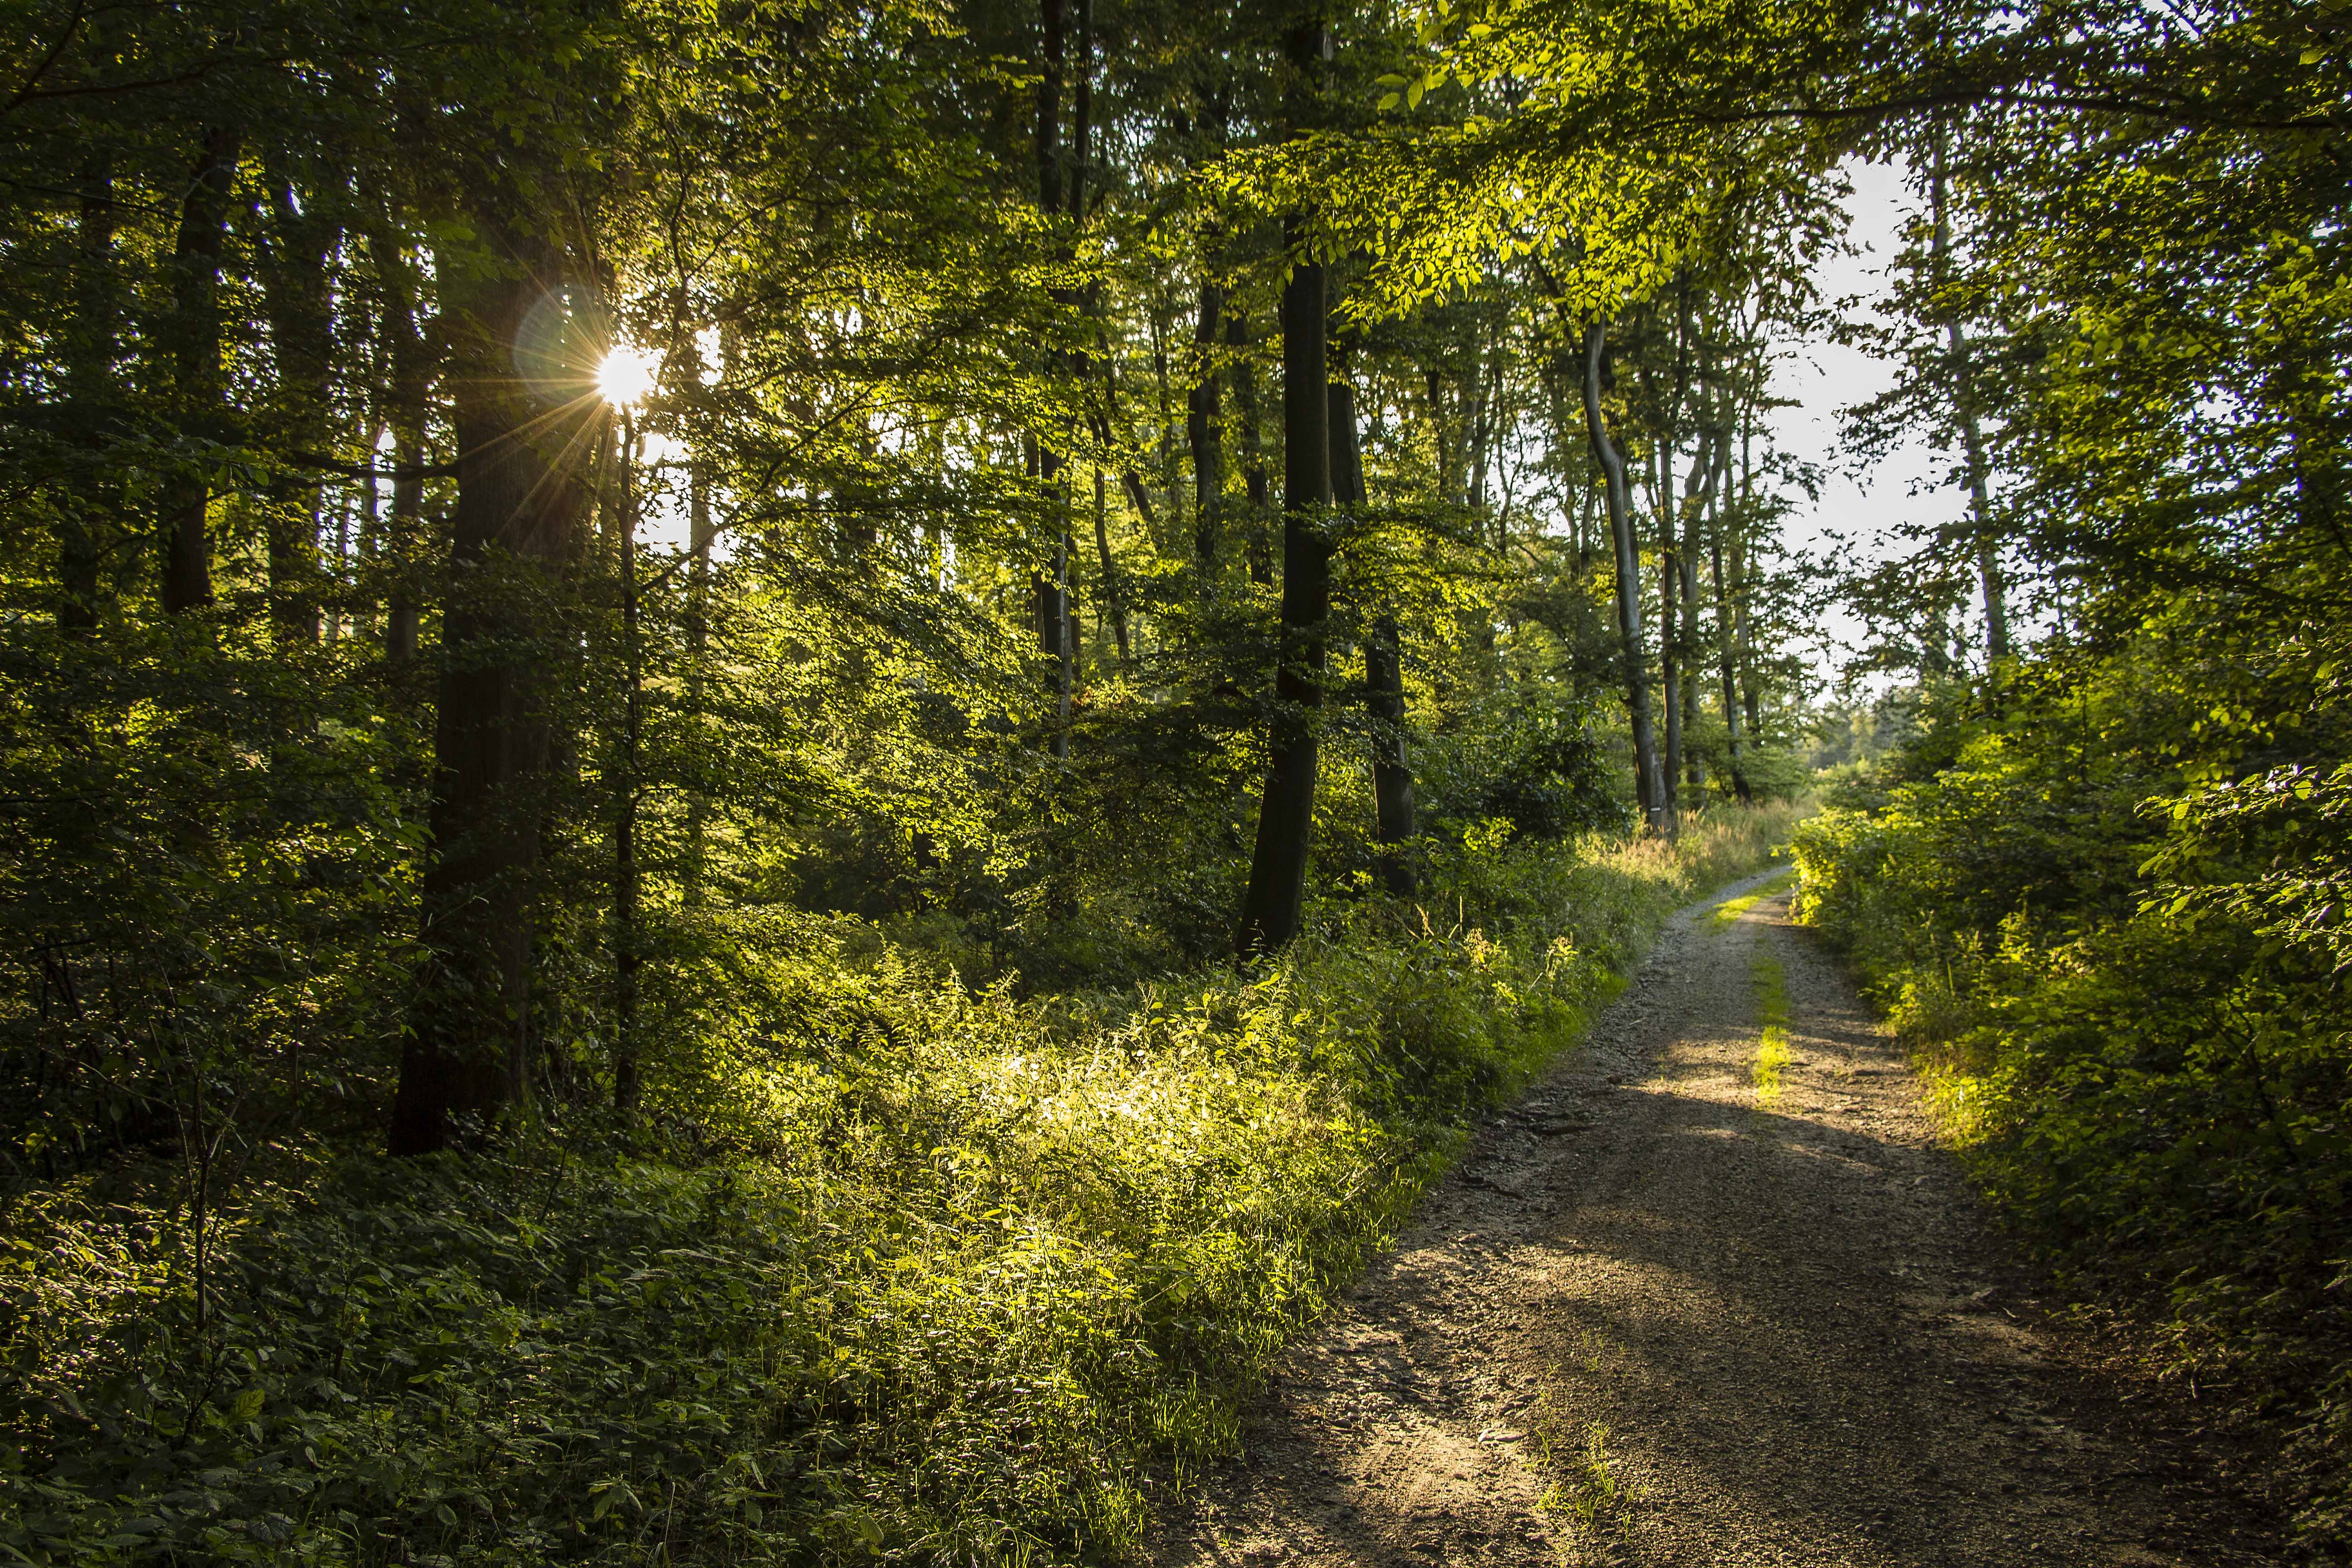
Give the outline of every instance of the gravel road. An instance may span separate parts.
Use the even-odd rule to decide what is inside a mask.
[[[1787,894],[1759,877],[1680,915],[1587,1044],[1525,1100],[1481,1127],[1458,1169],[1427,1195],[1412,1226],[1310,1341],[1290,1354],[1244,1424],[1247,1458],[1213,1474],[1150,1551],[1155,1568],[1324,1563],[1959,1565],[2257,1563],[2279,1561],[2259,1513],[2231,1492],[2224,1462],[2193,1446],[2173,1397],[2093,1366],[2042,1316],[2032,1275],[2008,1257],[1935,1136],[1906,1064],[1833,963],[1788,921]],[[1785,1037],[1766,1035],[1785,993]]]

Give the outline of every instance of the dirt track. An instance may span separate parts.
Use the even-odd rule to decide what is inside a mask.
[[[1522,1102],[1482,1127],[1460,1168],[1429,1194],[1413,1226],[1317,1335],[1290,1356],[1245,1427],[1248,1458],[1212,1477],[1151,1553],[1158,1568],[1250,1564],[2238,1564],[2277,1561],[2256,1515],[2214,1481],[2210,1463],[2167,1434],[2179,1418],[2166,1399],[2073,1364],[2067,1340],[2044,1327],[2030,1276],[2007,1259],[1916,1100],[1916,1083],[1833,964],[1788,922],[1784,892],[1724,919],[1685,910],[1582,1049]],[[1759,1086],[1759,1009],[1776,968],[1787,987],[1787,1056],[1776,1094]]]

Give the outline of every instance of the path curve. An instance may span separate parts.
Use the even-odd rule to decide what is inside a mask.
[[[1767,873],[1681,913],[1589,1040],[1525,1100],[1481,1126],[1459,1167],[1428,1194],[1411,1228],[1316,1333],[1287,1356],[1244,1426],[1247,1458],[1212,1474],[1148,1552],[1156,1568],[1241,1568],[1264,1564],[1795,1564],[1865,1568],[2092,1564],[2111,1568],[2275,1563],[2267,1531],[2174,1430],[2168,1402],[2075,1364],[1936,1139],[1905,1062],[1832,961],[1797,929]],[[1756,1073],[1774,974],[1786,991],[1786,1041],[1777,1095]]]

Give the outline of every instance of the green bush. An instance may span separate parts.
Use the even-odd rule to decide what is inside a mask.
[[[2224,1394],[2289,1444],[2303,1529],[2314,1545],[2347,1541],[2346,1438],[2352,1437],[2352,1061],[2335,952],[2294,932],[2324,880],[2282,873],[2325,844],[2283,822],[2228,843],[2216,819],[2243,805],[2243,786],[2145,799],[2145,778],[2121,767],[2068,773],[2030,735],[1988,730],[1952,748],[1942,770],[1820,815],[1795,831],[1800,915],[1845,950],[1927,1069],[1936,1102],[1979,1180],[2081,1294],[2134,1304],[2156,1322],[2158,1367]]]

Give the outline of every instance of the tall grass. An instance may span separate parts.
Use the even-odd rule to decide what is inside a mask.
[[[1237,1405],[1272,1357],[1393,1232],[1480,1107],[1509,1093],[1577,1037],[1671,910],[1764,860],[1794,813],[1772,807],[1696,817],[1676,840],[1480,847],[1441,856],[1422,900],[1323,905],[1309,933],[1273,963],[1174,976],[1119,992],[1019,1000],[1006,983],[977,992],[855,921],[747,916],[651,1104],[657,1131],[625,1147],[558,1128],[489,1153],[404,1163],[352,1153],[240,1195],[199,1300],[184,1215],[130,1182],[18,1193],[0,1218],[0,1296],[8,1356],[0,1469],[0,1550],[34,1562],[183,1560],[380,1563],[854,1561],[1022,1563],[1114,1556],[1137,1542],[1156,1501],[1235,1443]]]

